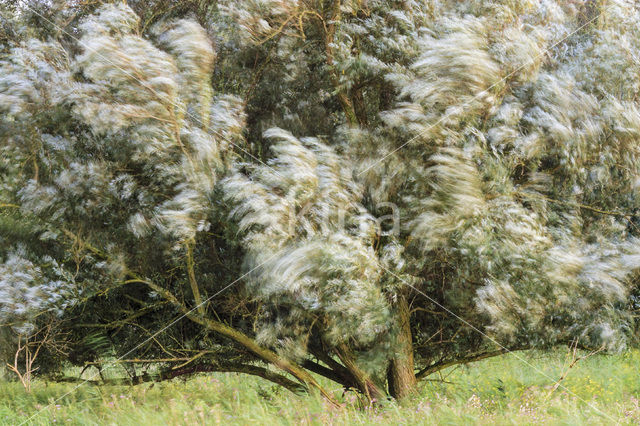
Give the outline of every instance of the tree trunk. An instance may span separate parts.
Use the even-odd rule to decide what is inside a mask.
[[[412,340],[412,335],[410,325],[410,316],[409,307],[406,299],[403,295],[398,301],[397,308],[398,327],[397,350],[389,365],[387,376],[389,394],[396,399],[404,398],[413,392],[417,385],[417,380],[414,371],[414,364]]]
[[[344,365],[351,374],[356,382],[361,393],[371,402],[380,401],[386,399],[387,396],[383,389],[375,383],[373,379],[367,374],[357,365],[355,357],[349,348],[345,344],[341,344],[336,349],[336,353]]]

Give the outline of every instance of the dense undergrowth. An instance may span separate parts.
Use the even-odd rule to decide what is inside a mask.
[[[360,408],[355,395],[335,388],[335,396],[343,402],[342,408],[332,408],[319,396],[298,396],[243,375],[219,374],[137,387],[97,387],[88,385],[62,384],[37,382],[29,395],[16,382],[0,382],[0,425],[19,424],[28,420],[28,424],[111,425],[142,424],[283,424],[287,425],[328,424],[479,424],[638,424],[640,420],[640,384],[637,367],[640,362],[640,352],[635,351],[624,355],[591,357],[576,364],[568,373],[556,391],[550,394],[554,384],[565,370],[565,354],[560,352],[548,355],[533,353],[510,354],[444,372],[441,381],[424,382],[419,393],[400,404],[388,403],[366,409]]]

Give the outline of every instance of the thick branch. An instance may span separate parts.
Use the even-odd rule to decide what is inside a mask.
[[[473,362],[492,357],[504,354],[512,351],[507,349],[500,349],[494,351],[484,352],[461,358],[450,360],[437,362],[423,369],[416,374],[416,378],[420,380],[436,372],[451,366]]]
[[[178,369],[167,369],[155,375],[151,374],[146,374],[132,378],[121,378],[98,380],[87,380],[77,377],[68,377],[70,376],[57,377],[53,379],[58,382],[75,383],[86,383],[96,385],[124,385],[131,386],[149,382],[159,382],[173,379],[177,377],[199,373],[218,372],[234,372],[254,375],[270,381],[298,394],[305,391],[306,387],[281,375],[262,367],[245,364],[235,364],[223,366],[208,364],[200,364]]]
[[[370,400],[382,400],[386,398],[385,392],[375,383],[373,381],[370,376],[357,365],[356,358],[347,345],[343,343],[336,348],[336,353],[342,362],[352,375],[356,381],[361,392]]]
[[[142,283],[147,285],[175,306],[188,318],[194,322],[201,325],[210,330],[229,338],[242,346],[264,361],[272,364],[293,376],[306,385],[318,389],[324,397],[337,406],[338,404],[330,394],[320,386],[318,382],[306,371],[301,367],[294,363],[281,357],[276,353],[259,345],[247,335],[220,322],[203,317],[199,315],[180,302],[174,295],[162,287],[154,283],[144,280],[136,278],[128,281],[129,283],[136,282]]]
[[[350,384],[349,386],[353,387],[357,387],[357,383],[349,370],[345,366],[338,362],[328,354],[325,350],[311,344],[308,349],[309,349],[310,353],[316,357],[320,361],[326,364],[330,370],[331,370],[336,374],[341,377],[343,382]],[[314,370],[308,369],[312,372]]]
[[[191,288],[197,308],[199,314],[203,316],[205,315],[205,308],[199,288],[195,275],[193,253],[193,247],[194,241],[187,242],[187,270],[190,284]]]
[[[312,387],[316,389],[330,402],[336,406],[340,404],[315,380],[311,374],[298,365],[288,360],[281,357],[276,353],[259,345],[252,339],[240,331],[232,328],[221,322],[209,319],[198,314],[179,301],[171,292],[160,286],[150,281],[141,278],[131,271],[127,271],[127,275],[131,278],[121,284],[139,283],[146,285],[156,292],[166,300],[172,304],[186,317],[192,321],[210,330],[228,338],[241,345],[262,360],[275,366],[290,374],[306,386]],[[97,254],[109,258],[98,249],[92,246],[87,244],[86,248]],[[78,237],[69,231],[64,232],[71,235],[76,241],[81,241]]]
[[[333,381],[341,385],[346,388],[357,388],[357,384],[352,380],[348,380],[344,375],[339,372],[327,367],[321,365],[317,363],[310,360],[306,360],[302,363],[302,367],[308,370],[320,375]]]

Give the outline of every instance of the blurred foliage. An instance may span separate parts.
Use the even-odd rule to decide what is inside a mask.
[[[512,349],[547,348],[576,342],[584,348],[619,352],[637,343],[639,241],[637,231],[640,116],[638,105],[640,10],[635,2],[624,0],[562,2],[397,0],[141,1],[96,1],[0,2],[0,314],[3,356],[10,356],[16,335],[34,332],[53,321],[69,352],[43,357],[41,373],[55,374],[68,365],[97,365],[112,357],[131,360],[126,370],[133,383],[158,366],[161,378],[184,364],[209,371],[244,371],[297,390],[285,374],[307,386],[319,388],[309,370],[372,398],[405,396],[418,379],[447,365],[463,363]],[[390,230],[379,219],[392,209],[397,225]],[[261,364],[277,365],[283,374],[266,371]]]

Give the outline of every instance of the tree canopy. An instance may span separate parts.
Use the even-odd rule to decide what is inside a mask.
[[[638,311],[640,126],[639,92],[640,7],[631,0],[580,1],[282,0],[163,1],[32,3],[16,8],[0,3],[0,353],[13,360],[16,340],[36,341],[46,325],[52,344],[43,346],[39,373],[57,377],[69,364],[106,366],[115,359],[128,369],[133,383],[204,371],[235,371],[258,375],[295,391],[314,388],[331,398],[310,373],[322,375],[369,398],[403,397],[422,379],[445,367],[511,351],[571,344],[618,352],[636,344]]]

